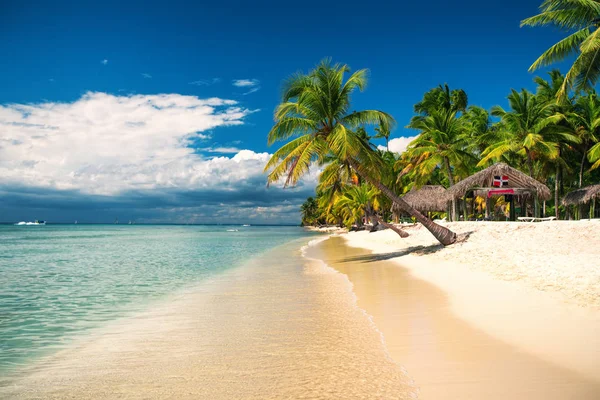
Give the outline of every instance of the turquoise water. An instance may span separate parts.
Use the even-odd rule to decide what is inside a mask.
[[[0,374],[8,372],[33,361],[38,357],[59,350],[85,331],[141,309],[150,302],[165,296],[189,285],[195,285],[220,272],[239,265],[249,259],[273,247],[310,234],[297,227],[184,226],[102,225],[72,225],[18,226],[0,225]]]

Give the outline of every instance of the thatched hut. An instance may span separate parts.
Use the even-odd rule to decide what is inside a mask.
[[[443,212],[447,210],[447,206],[449,199],[446,189],[440,185],[425,185],[418,189],[414,188],[402,197],[409,205],[422,213],[437,212]],[[402,214],[402,211],[394,202],[392,206],[392,211],[395,217],[397,217]]]
[[[526,202],[530,199],[533,203],[533,207],[535,216],[539,215],[538,204],[538,200],[547,200],[551,198],[551,190],[545,185],[524,173],[504,163],[499,162],[459,182],[447,190],[448,195],[452,201],[459,202],[465,199],[468,195],[485,197],[487,202],[486,213],[486,217],[490,217],[489,211],[491,207],[489,199],[495,196],[505,196],[511,204],[510,211],[510,219],[515,221],[515,200],[516,198],[521,206],[521,216],[526,212]],[[456,215],[453,215],[453,219],[456,219]],[[453,207],[453,211],[457,208]]]
[[[562,203],[569,211],[569,207],[574,206],[575,210],[575,218],[581,218],[585,213],[585,208],[589,208],[589,217],[593,218],[597,215],[596,204],[597,199],[600,199],[600,183],[595,185],[592,185],[579,189],[573,191],[564,196]]]

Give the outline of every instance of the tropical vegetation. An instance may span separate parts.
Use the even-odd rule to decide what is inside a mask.
[[[594,88],[600,72],[600,34],[597,28],[600,23],[600,0],[545,0],[541,6],[541,13],[522,22],[526,26],[549,25],[578,30],[545,52],[532,66],[532,71],[576,53],[576,58],[566,75],[557,69],[533,79],[535,91],[507,89],[507,107],[497,105],[488,110],[470,104],[466,91],[442,84],[426,92],[414,107],[414,116],[405,127],[418,132],[417,136],[401,154],[390,152],[389,143],[396,122],[390,114],[376,109],[355,111],[351,104],[351,95],[366,88],[368,70],[362,69],[351,73],[349,66],[324,60],[308,73],[296,73],[285,83],[281,103],[274,112],[275,123],[268,135],[268,143],[285,142],[272,156],[265,168],[269,184],[295,185],[312,167],[321,170],[315,196],[306,200],[301,209],[303,225],[332,224],[360,229],[367,224],[375,228],[380,224],[394,228],[402,237],[406,234],[390,225],[390,221],[402,217],[421,222],[444,246],[453,243],[457,235],[428,217],[446,217],[445,213],[424,215],[407,204],[401,196],[424,185],[440,185],[447,188],[495,162],[504,162],[553,189],[554,197],[543,204],[542,213],[560,218],[569,217],[559,202],[567,191],[600,182],[600,100]],[[464,218],[481,218],[488,203],[483,199],[473,197],[471,209],[463,208]],[[496,205],[507,208],[501,197]],[[459,204],[452,204],[448,211],[457,210]],[[378,147],[375,141],[386,144]]]

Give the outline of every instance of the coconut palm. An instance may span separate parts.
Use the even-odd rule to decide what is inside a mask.
[[[478,106],[469,106],[463,117],[465,125],[462,138],[465,142],[467,148],[475,157],[479,157],[481,154],[490,143],[490,139],[494,137],[494,130],[495,128],[488,110]]]
[[[358,225],[362,225],[362,220],[368,221],[373,214],[378,211],[380,206],[378,197],[381,193],[372,186],[368,184],[364,184],[359,186],[350,186],[345,189],[335,203],[335,207],[341,210],[342,215],[344,215],[347,226],[350,226],[351,224],[356,222]]]
[[[589,90],[594,87],[600,75],[600,32],[598,28],[600,24],[600,0],[544,0],[540,7],[540,14],[526,19],[521,22],[521,26],[539,26],[550,25],[572,33],[564,39],[553,45],[540,56],[530,67],[530,72],[542,67],[566,59],[575,53],[576,58],[566,76],[558,93],[559,99],[565,100],[571,87],[577,90]]]
[[[422,115],[428,115],[433,111],[446,110],[452,112],[463,112],[466,110],[468,103],[468,98],[466,92],[461,89],[450,90],[449,85],[445,84],[437,87],[425,93],[424,97],[419,103],[415,104],[414,109],[415,113]]]
[[[292,139],[273,154],[265,167],[265,171],[269,171],[268,183],[283,181],[284,186],[293,185],[307,172],[313,162],[323,164],[327,157],[332,156],[349,166],[366,181],[371,183],[401,208],[422,223],[443,245],[455,243],[456,235],[446,228],[434,223],[404,202],[400,197],[379,180],[381,161],[379,154],[370,147],[369,143],[359,137],[356,133],[357,128],[370,124],[391,130],[395,120],[388,114],[377,110],[367,110],[350,112],[350,96],[357,89],[362,91],[366,87],[367,79],[367,70],[359,70],[353,73],[345,80],[344,76],[350,71],[348,65],[332,64],[329,60],[325,60],[307,74],[299,73],[292,76],[285,84],[281,104],[276,108],[274,117],[275,123],[268,135],[268,143]]]
[[[385,139],[386,143],[386,151],[390,152],[389,151],[389,138],[391,134],[390,130],[380,126],[375,128],[376,134],[374,137],[376,139],[381,139],[381,138]]]
[[[600,167],[600,142],[596,144],[589,150],[588,157],[589,161],[593,163],[590,169],[591,170],[593,170],[599,167]]]
[[[513,89],[508,97],[510,108],[509,112],[498,106],[493,106],[492,115],[501,118],[501,124],[495,141],[483,152],[483,157],[477,166],[482,166],[491,160],[499,159],[508,153],[516,154],[524,157],[529,175],[534,177],[534,159],[542,157],[554,160],[558,155],[558,148],[557,144],[547,140],[544,134],[547,127],[562,120],[563,116],[551,114],[553,105],[544,101],[525,89],[519,92]]]
[[[567,114],[568,119],[575,131],[581,142],[580,150],[582,156],[579,167],[579,187],[582,188],[586,160],[589,151],[600,138],[600,101],[594,91],[585,96],[579,97],[576,101],[573,110]]]
[[[439,165],[444,168],[448,181],[449,187],[455,184],[454,171],[461,168],[464,170],[469,160],[473,159],[473,155],[466,150],[466,144],[463,139],[465,128],[464,121],[457,117],[457,111],[448,110],[443,108],[438,110],[430,110],[426,116],[414,116],[408,127],[419,131],[420,133],[407,149],[409,155],[414,161],[414,170],[416,175],[429,176]]]
[[[318,205],[316,201],[313,197],[308,197],[301,206],[302,224],[304,226],[308,225],[312,225],[316,223],[318,218]]]

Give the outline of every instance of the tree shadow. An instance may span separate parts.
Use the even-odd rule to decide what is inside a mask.
[[[434,244],[436,245],[422,246],[412,246],[400,251],[375,254],[368,254],[357,256],[348,257],[337,261],[341,263],[354,262],[360,262],[367,263],[380,261],[384,261],[403,256],[411,254],[416,255],[423,255],[432,254],[441,251],[446,248],[441,244]],[[474,231],[470,231],[468,232],[462,233],[457,236],[457,240],[453,245],[453,246],[468,240],[468,239]]]

